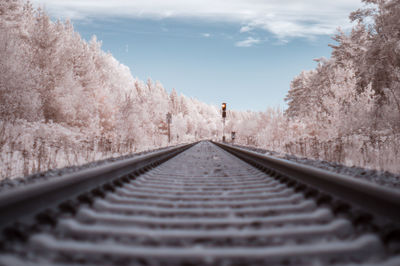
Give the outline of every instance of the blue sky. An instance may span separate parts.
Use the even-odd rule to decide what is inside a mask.
[[[185,1],[173,0],[138,0],[132,1],[116,0],[112,1],[100,0],[61,1],[35,0],[35,4],[44,5],[46,10],[55,18],[71,18],[75,28],[85,39],[90,39],[93,34],[103,43],[103,50],[111,52],[116,59],[130,68],[133,76],[145,80],[149,78],[160,81],[167,90],[175,89],[186,96],[193,97],[210,104],[218,105],[222,102],[227,102],[229,109],[263,111],[268,107],[285,106],[284,98],[289,88],[291,80],[302,71],[314,68],[316,64],[312,59],[324,56],[329,57],[331,50],[327,45],[334,42],[331,38],[338,26],[347,29],[350,25],[347,18],[349,13],[362,5],[358,0],[336,0],[336,4],[326,1],[309,0],[305,1],[286,0],[286,8],[285,1],[237,0],[228,1],[190,0]],[[211,9],[208,5],[214,5]]]

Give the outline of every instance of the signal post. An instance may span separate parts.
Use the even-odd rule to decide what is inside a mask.
[[[172,117],[171,113],[168,112],[166,115],[166,118],[168,126],[168,142],[169,144],[171,140],[170,133],[170,125],[172,121]]]
[[[223,133],[222,142],[225,142],[225,128],[226,112],[226,103],[222,103],[222,110],[223,126]]]

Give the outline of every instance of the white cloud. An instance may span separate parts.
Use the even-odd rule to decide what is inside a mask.
[[[51,14],[58,17],[69,17],[73,19],[82,19],[93,17],[125,17],[155,19],[172,18],[236,23],[241,26],[240,32],[246,32],[257,29],[265,30],[274,34],[279,38],[302,37],[312,37],[318,35],[330,35],[335,32],[337,27],[340,26],[345,29],[349,26],[348,16],[350,12],[362,6],[361,0],[301,0],[232,0],[228,1],[222,0],[114,0],[70,0],[66,1],[44,0],[31,0],[36,4],[44,5]]]
[[[211,34],[209,33],[203,33],[202,36],[206,38],[212,37],[211,36]]]
[[[250,47],[261,42],[261,40],[260,39],[256,39],[251,37],[248,37],[248,38],[242,41],[236,42],[235,46],[236,45],[238,47]]]
[[[248,25],[244,25],[246,26],[242,26],[240,29],[240,33],[250,32],[250,31],[254,29],[250,26]]]

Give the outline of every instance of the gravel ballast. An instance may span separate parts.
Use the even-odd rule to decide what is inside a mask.
[[[299,157],[293,155],[287,154],[283,154],[255,147],[238,145],[233,145],[235,146],[256,152],[258,153],[292,161],[303,164],[312,166],[326,170],[360,179],[362,179],[379,185],[386,186],[391,188],[400,189],[400,174],[391,173],[387,171],[381,171],[354,166],[349,167],[338,163],[311,159]]]
[[[0,180],[0,193],[5,190],[12,189],[23,186],[29,185],[34,183],[61,177],[67,174],[73,173],[82,170],[96,167],[110,163],[120,160],[137,157],[138,156],[162,150],[173,147],[172,145],[168,147],[164,147],[157,149],[135,153],[118,157],[114,157],[102,160],[96,161],[81,165],[77,166],[69,166],[64,168],[54,169],[49,170],[45,172],[41,172],[31,175],[22,177],[12,178],[7,178]]]
[[[294,156],[295,155],[283,154],[255,147],[238,145],[233,145],[235,146],[253,151],[259,153],[276,157],[312,166],[334,172],[350,176],[359,179],[367,180],[376,184],[393,188],[400,189],[400,174],[396,174],[385,171],[381,171],[353,166],[351,167],[336,163],[320,160],[316,160]],[[164,148],[156,149],[123,156],[117,158],[113,158],[92,162],[78,166],[71,166],[58,169],[54,169],[44,172],[34,174],[29,176],[14,178],[6,178],[0,181],[0,193],[4,190],[23,186],[37,182],[60,177],[66,174],[72,173],[81,170],[95,167],[123,159],[131,158],[145,154],[166,149],[166,147]]]

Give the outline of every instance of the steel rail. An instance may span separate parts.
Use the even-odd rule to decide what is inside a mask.
[[[171,158],[196,144],[195,143],[177,146],[135,157],[117,161],[96,167],[85,169],[50,180],[46,180],[7,191],[0,194],[0,230],[11,224],[22,220],[25,222],[34,219],[34,215],[46,210],[57,206],[69,199],[72,199],[98,188],[100,189],[108,184],[116,184],[124,182],[123,178],[132,173],[145,171]]]
[[[256,166],[290,178],[302,184],[308,185],[318,190],[320,190],[334,197],[338,197],[374,214],[377,214],[392,221],[400,222],[400,191],[385,187],[380,186],[369,182],[345,175],[336,173],[310,166],[258,153],[230,145],[218,142],[213,143],[241,159]]]
[[[379,262],[388,266],[400,265],[399,240],[396,236],[399,226],[386,219],[374,219],[380,216],[362,211],[351,203],[329,194],[316,187],[285,174],[254,159],[245,161],[209,142],[203,142],[161,164],[157,161],[140,167],[133,172],[127,171],[103,182],[100,187],[83,189],[81,194],[74,194],[73,199],[65,201],[49,211],[43,210],[34,216],[36,220],[20,219],[22,224],[12,224],[3,229],[3,234],[0,238],[0,265],[6,265],[75,265],[195,265],[267,265],[274,264],[307,265],[316,264],[365,265],[369,262]],[[255,180],[260,187],[254,188]]]

